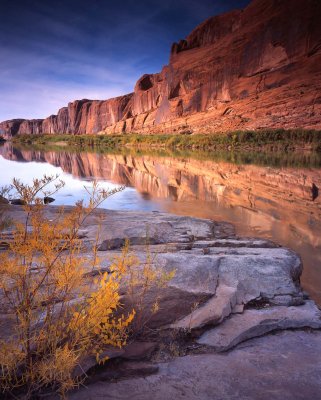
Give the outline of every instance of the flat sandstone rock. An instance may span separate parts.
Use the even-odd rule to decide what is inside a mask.
[[[225,351],[230,349],[240,343],[251,338],[261,336],[272,331],[284,329],[296,329],[309,327],[317,329],[321,329],[321,322],[320,311],[313,301],[306,301],[305,305],[293,307],[271,307],[264,309],[255,309],[247,310],[242,314],[235,315],[225,321],[219,326],[204,333],[197,341],[198,343],[210,346],[217,351]]]
[[[100,383],[96,380],[119,376],[106,364],[104,371],[90,382],[88,390],[83,389],[69,398],[74,399],[93,399],[107,397],[111,399],[169,399],[173,398],[196,399],[310,399],[321,398],[321,330],[321,313],[315,303],[304,294],[300,285],[302,264],[299,256],[292,251],[265,240],[252,238],[238,238],[229,224],[156,212],[147,213],[104,210],[99,209],[87,219],[80,236],[87,254],[95,240],[99,223],[100,227],[99,254],[102,258],[102,270],[107,271],[114,257],[121,254],[123,244],[129,239],[131,249],[144,265],[146,258],[146,241],[152,254],[152,267],[165,272],[175,271],[175,276],[157,296],[159,308],[148,320],[147,326],[154,334],[151,345],[133,340],[128,348],[114,354],[120,369],[129,368],[130,372],[124,374],[129,380],[116,383]],[[171,354],[168,359],[154,356],[164,343],[184,347],[183,353]],[[144,377],[149,370],[155,374],[144,379],[135,376],[135,368],[141,361],[152,362],[155,368],[143,365]],[[23,214],[19,205],[8,208],[9,216],[23,220]],[[88,358],[80,371],[92,374],[95,362]],[[150,310],[156,299],[152,290],[143,301]],[[53,220],[59,207],[46,206],[46,216]],[[83,276],[89,282],[99,272],[88,267],[88,273]],[[124,308],[128,304],[125,285],[121,289]],[[0,313],[2,323],[9,319],[3,309]],[[274,335],[266,334],[281,330],[285,332]],[[193,355],[192,348],[203,354]],[[188,354],[184,357],[175,358],[180,354]],[[314,330],[306,333],[306,327]],[[166,363],[159,362],[173,359]]]
[[[321,398],[321,332],[286,331],[276,334],[254,339],[228,353],[192,355],[175,359],[171,362],[160,364],[158,373],[142,378],[135,378],[114,382],[97,382],[70,395],[69,400],[93,400],[107,398],[111,400],[137,399],[142,400],[166,400],[173,399],[198,400],[316,400]]]

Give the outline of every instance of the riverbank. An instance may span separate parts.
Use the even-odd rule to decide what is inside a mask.
[[[14,143],[39,145],[40,144],[55,144],[59,146],[69,145],[76,146],[83,148],[91,147],[100,148],[113,148],[130,147],[146,149],[155,148],[166,148],[184,150],[230,150],[274,151],[321,151],[321,132],[312,130],[281,130],[243,131],[238,131],[225,134],[194,134],[196,135],[180,134],[167,135],[157,134],[150,135],[136,134],[110,135],[70,135],[64,134],[58,135],[54,134],[32,135],[20,135],[13,138]]]

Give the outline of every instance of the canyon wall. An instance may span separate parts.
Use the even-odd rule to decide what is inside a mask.
[[[0,123],[0,134],[7,138],[17,134],[47,133],[92,134],[100,133],[117,134],[134,132],[147,133],[204,133],[221,132],[238,129],[291,128],[321,129],[321,2],[317,0],[254,0],[243,10],[235,10],[219,16],[211,17],[196,28],[186,39],[172,45],[169,64],[159,73],[141,77],[136,84],[133,93],[108,100],[78,100],[59,110],[58,114],[42,120],[13,120]]]

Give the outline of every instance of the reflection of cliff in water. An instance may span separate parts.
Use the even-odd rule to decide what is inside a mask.
[[[270,238],[299,252],[304,260],[305,266],[304,278],[305,284],[321,301],[321,274],[318,270],[321,266],[321,169],[313,168],[265,167],[248,164],[244,165],[183,157],[158,157],[147,155],[138,156],[110,154],[30,151],[32,150],[18,150],[6,145],[1,150],[5,158],[28,161],[43,161],[60,167],[65,171],[81,178],[97,177],[134,187],[146,198],[162,203],[163,209],[169,212],[230,221],[235,224],[240,234],[262,236]]]

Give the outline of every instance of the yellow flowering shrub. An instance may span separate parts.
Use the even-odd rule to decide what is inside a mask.
[[[1,307],[11,321],[9,336],[1,336],[2,328],[0,325],[0,393],[7,395],[13,394],[21,388],[26,398],[31,398],[48,387],[57,391],[63,397],[68,390],[79,384],[74,372],[85,355],[94,354],[98,361],[106,361],[101,358],[102,350],[105,345],[121,347],[126,343],[129,327],[135,315],[135,310],[129,310],[124,316],[120,311],[122,306],[119,292],[120,284],[126,272],[122,267],[114,265],[118,273],[99,273],[90,285],[84,277],[89,263],[92,268],[99,268],[99,257],[97,257],[97,243],[94,244],[90,254],[83,252],[83,243],[80,230],[85,221],[104,200],[120,189],[108,192],[100,189],[95,183],[88,207],[79,201],[74,208],[66,210],[59,208],[52,221],[46,217],[46,208],[38,196],[42,193],[48,195],[60,189],[64,184],[55,177],[44,176],[41,180],[35,179],[32,185],[26,185],[17,180],[12,181],[14,190],[25,203],[23,207],[25,217],[23,221],[13,221],[12,238],[8,243],[8,248],[0,252],[0,289]],[[51,193],[47,188],[54,185]]]

